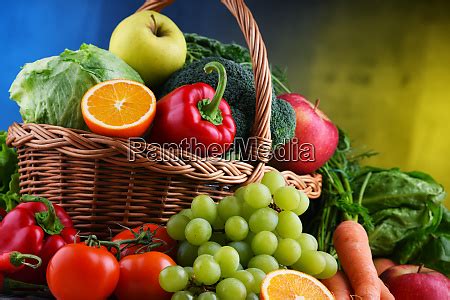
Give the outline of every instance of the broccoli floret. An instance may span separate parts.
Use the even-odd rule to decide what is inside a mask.
[[[276,98],[272,103],[271,119],[270,124],[272,143],[272,149],[285,144],[294,137],[295,133],[296,121],[296,116],[295,111],[290,103],[282,99]]]
[[[254,77],[251,68],[245,67],[233,61],[218,57],[208,57],[189,64],[173,74],[171,76],[163,86],[159,95],[164,96],[180,86],[202,82],[206,83],[215,88],[217,85],[218,76],[216,72],[208,74],[203,70],[204,65],[212,61],[218,61],[225,67],[227,74],[227,83],[223,98],[227,101],[231,108],[233,117],[237,127],[236,137],[246,139],[249,137],[255,116],[256,94],[254,83]],[[284,101],[283,104],[277,104],[274,93],[272,93],[273,97],[271,125],[272,135],[274,142],[274,146],[284,142],[285,138],[292,139],[295,128],[295,114],[292,108],[290,110],[286,105],[291,105]]]

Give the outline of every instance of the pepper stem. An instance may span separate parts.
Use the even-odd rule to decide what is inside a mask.
[[[15,266],[18,267],[22,265],[24,265],[32,268],[35,269],[41,266],[42,262],[41,258],[37,256],[30,254],[23,254],[19,252],[15,251],[10,254],[10,263]],[[33,260],[37,261],[35,262],[37,263],[32,263],[26,262],[26,259]]]
[[[216,61],[211,61],[205,65],[204,69],[206,73],[210,73],[215,70],[218,74],[218,83],[212,100],[208,99],[204,99],[198,102],[198,108],[202,118],[211,122],[216,125],[221,125],[223,118],[219,106],[223,97],[225,90],[227,82],[227,76],[226,71],[223,65]]]
[[[22,195],[22,202],[40,202],[46,205],[47,210],[36,213],[35,216],[37,223],[47,234],[52,235],[57,235],[61,232],[64,227],[57,216],[53,205],[48,199],[41,197],[29,195]]]

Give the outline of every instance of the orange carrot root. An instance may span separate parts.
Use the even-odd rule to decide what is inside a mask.
[[[321,280],[324,285],[332,292],[335,297],[336,300],[351,300],[352,289],[349,281],[346,275],[342,271],[338,271],[333,277],[327,279]]]
[[[375,266],[373,264],[371,252],[366,231],[360,224],[354,221],[343,221],[336,229],[333,238],[334,246],[336,250],[342,266],[349,279],[355,294],[361,297],[365,300],[379,300],[381,293],[381,287]]]

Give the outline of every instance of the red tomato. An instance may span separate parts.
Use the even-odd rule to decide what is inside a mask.
[[[138,300],[149,299],[168,300],[171,298],[171,294],[163,290],[159,284],[159,274],[166,266],[174,266],[177,264],[167,255],[160,252],[153,251],[147,253],[131,255],[122,258],[120,262],[120,277],[114,293],[119,300]]]
[[[90,247],[83,243],[69,244],[61,248],[53,257],[50,261],[47,268],[47,282],[51,292],[58,300],[101,300],[105,299],[112,294],[118,282],[120,273],[119,264],[114,256],[103,247]]]
[[[144,224],[144,225],[134,228],[132,232],[138,233],[142,230],[145,231],[149,231],[154,234],[153,239],[154,243],[161,242],[165,244],[151,250],[165,253],[174,258],[176,257],[177,248],[176,250],[177,242],[170,237],[167,232],[165,227],[160,225],[154,224]],[[112,241],[124,240],[128,239],[132,239],[135,237],[130,230],[126,229],[113,237]],[[121,251],[121,256],[124,257],[128,255],[135,254],[141,245],[136,246],[128,247]],[[122,245],[121,249],[122,248],[127,245]]]

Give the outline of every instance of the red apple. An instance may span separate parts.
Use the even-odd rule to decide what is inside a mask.
[[[414,299],[421,300],[445,300],[450,299],[450,280],[444,275],[431,269],[413,265],[400,265],[391,267],[382,273],[380,277],[392,293],[396,300],[410,300]]]
[[[306,98],[299,94],[290,93],[278,96],[278,98],[284,99],[292,105],[296,113],[296,126],[294,139],[290,142],[276,150],[272,159],[271,164],[279,169],[292,171],[299,174],[306,174],[314,172],[326,163],[334,153],[338,144],[339,136],[337,128],[323,112],[319,110],[317,106],[309,102]]]

